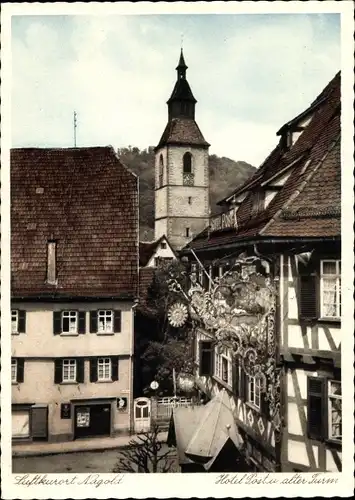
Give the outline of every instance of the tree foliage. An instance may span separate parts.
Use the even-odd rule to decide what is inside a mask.
[[[127,448],[121,451],[117,462],[112,471],[115,473],[135,473],[139,472],[146,473],[165,473],[170,472],[174,464],[174,456],[172,450],[162,451],[163,447],[163,443],[159,438],[159,426],[155,423],[151,425],[151,430],[137,435],[135,438],[131,439]]]

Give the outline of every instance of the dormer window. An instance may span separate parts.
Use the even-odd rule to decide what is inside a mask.
[[[57,242],[54,240],[49,240],[47,244],[47,283],[53,285],[57,284],[56,267],[56,260]]]

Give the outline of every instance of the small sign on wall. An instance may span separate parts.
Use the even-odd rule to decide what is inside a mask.
[[[69,403],[62,403],[61,406],[61,419],[70,419],[71,417],[71,404]]]
[[[128,398],[126,397],[121,397],[117,398],[117,409],[121,411],[126,411],[128,407]]]

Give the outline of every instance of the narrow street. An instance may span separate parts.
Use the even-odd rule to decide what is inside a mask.
[[[17,457],[12,460],[13,473],[105,473],[111,473],[120,455],[119,449],[112,449],[101,451],[79,452],[43,456]],[[174,461],[171,472],[179,472],[177,463]],[[168,445],[164,445],[160,453],[164,453],[169,450]]]

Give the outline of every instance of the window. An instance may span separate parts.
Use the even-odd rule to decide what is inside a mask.
[[[160,246],[162,250],[163,249],[166,249],[167,247],[166,242],[161,242]]]
[[[320,285],[321,295],[321,317],[328,318],[340,318],[341,314],[341,260],[321,260],[321,281]]]
[[[192,198],[190,195],[188,198],[188,204],[191,205],[192,203]]]
[[[226,348],[220,349],[220,347],[215,347],[215,360],[214,375],[227,384],[232,386],[232,359],[230,353]]]
[[[11,330],[12,334],[17,333],[18,333],[18,310],[12,310],[11,313]]]
[[[328,380],[328,424],[329,426],[328,431],[328,435],[329,439],[341,440],[342,434],[342,400],[341,381]]]
[[[76,360],[74,359],[64,359],[62,365],[62,382],[76,382],[77,380],[77,371]]]
[[[86,311],[64,310],[66,311],[53,311],[53,331],[54,335],[71,335],[86,334]]]
[[[326,439],[340,441],[342,436],[342,399],[341,382],[336,380],[330,379],[323,377],[317,377],[309,376],[307,380],[307,418],[308,436],[312,439],[323,441]]]
[[[186,232],[185,230],[186,234],[186,237],[189,237],[190,235],[190,228],[186,228]]]
[[[63,311],[62,314],[62,333],[76,334],[78,331],[77,311]]]
[[[98,333],[113,333],[113,311],[111,310],[99,310],[98,313]]]
[[[248,402],[255,406],[256,408],[260,409],[261,391],[261,379],[249,375],[248,380],[248,391],[247,395],[248,399]]]
[[[14,334],[25,333],[26,329],[26,311],[24,310],[11,310],[11,333]]]
[[[17,365],[17,361],[16,359],[12,359],[11,362],[11,379],[12,383],[16,383],[17,381],[17,371],[18,366]]]
[[[24,380],[24,359],[22,358],[11,358],[11,382],[14,383],[22,383]]]
[[[190,174],[192,173],[192,157],[191,153],[187,152],[186,152],[183,157],[183,173]]]
[[[98,358],[97,367],[97,380],[100,381],[110,380],[112,379],[111,370],[111,359],[109,358]]]

